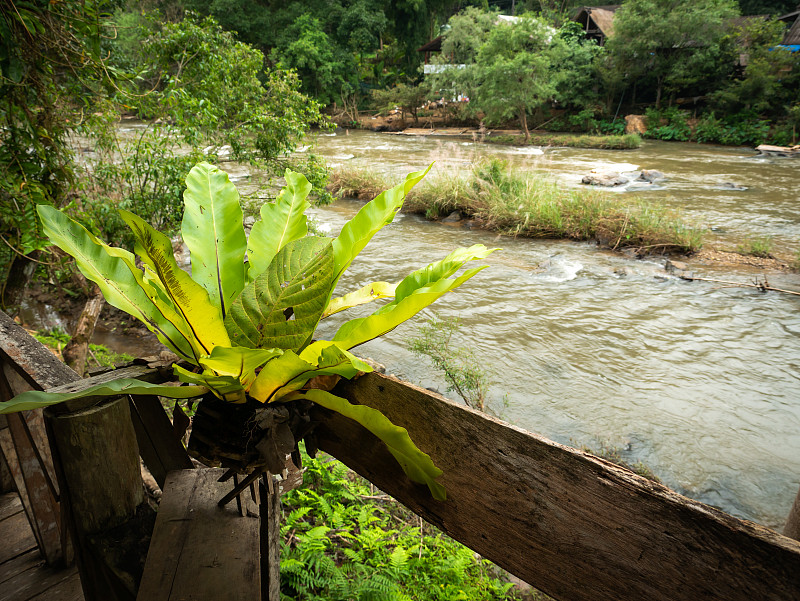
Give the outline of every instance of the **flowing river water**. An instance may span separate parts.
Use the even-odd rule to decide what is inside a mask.
[[[408,342],[426,316],[458,316],[463,324],[457,342],[475,351],[491,378],[490,409],[516,425],[572,446],[616,446],[626,461],[646,463],[670,488],[739,516],[780,530],[800,484],[800,297],[677,279],[664,272],[662,257],[636,261],[584,243],[517,239],[428,222],[420,217],[401,213],[361,254],[341,282],[342,292],[376,281],[396,281],[411,270],[442,257],[456,247],[479,243],[502,248],[491,256],[486,269],[415,319],[380,339],[358,348],[358,353],[386,364],[387,372],[446,394],[447,386],[426,361],[408,351]],[[709,240],[734,243],[752,236],[772,235],[776,245],[800,246],[800,159],[755,158],[752,150],[647,141],[640,150],[535,149],[482,145],[463,139],[414,137],[343,130],[320,136],[316,150],[332,165],[360,165],[391,175],[396,181],[436,159],[435,169],[466,168],[479,156],[500,156],[516,168],[547,173],[567,186],[580,186],[580,178],[593,169],[657,169],[668,176],[658,189],[635,192],[647,199],[681,209],[686,219],[710,229]],[[313,210],[320,228],[334,236],[363,203],[339,199],[334,205]],[[749,282],[752,270],[699,268],[698,275]],[[800,291],[800,275],[770,276],[771,285]],[[343,318],[334,315],[321,327],[321,337],[329,337]],[[749,188],[737,191],[722,189],[727,182]],[[349,317],[370,312],[369,306],[351,310]]]
[[[394,224],[382,231],[351,267],[345,285],[349,290],[376,280],[394,281],[412,269],[446,254],[454,247],[480,243],[503,248],[488,259],[490,267],[433,306],[427,315],[458,316],[463,322],[459,342],[475,351],[491,376],[490,405],[508,421],[567,445],[616,446],[628,462],[644,461],[671,488],[739,516],[776,528],[782,527],[800,483],[800,297],[681,280],[666,275],[661,257],[637,262],[587,244],[510,238],[429,223],[420,217],[401,214]],[[391,175],[397,179],[436,160],[435,169],[466,168],[479,156],[500,156],[516,168],[547,173],[567,186],[580,186],[581,177],[593,169],[656,169],[668,175],[660,189],[634,192],[649,200],[681,209],[686,219],[710,229],[709,239],[734,244],[750,236],[772,235],[776,245],[800,245],[800,160],[756,158],[753,150],[650,141],[634,151],[523,148],[482,145],[465,140],[340,131],[334,136],[320,136],[317,150],[332,164],[365,166]],[[419,327],[413,321],[358,350],[387,365],[388,372],[446,393],[446,385],[426,361],[409,353],[407,341]],[[317,219],[334,234],[362,203],[343,201],[316,211]],[[749,282],[753,272],[706,269],[702,275]],[[772,284],[800,290],[800,275],[770,276]],[[737,191],[721,189],[726,182],[749,188]]]

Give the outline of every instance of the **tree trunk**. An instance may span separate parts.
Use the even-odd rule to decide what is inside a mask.
[[[799,490],[791,510],[784,528],[783,534],[788,537],[796,540],[800,540],[800,490]]]
[[[62,352],[65,363],[83,378],[86,368],[86,359],[88,352],[88,345],[93,335],[96,323],[104,305],[105,301],[99,289],[95,285],[93,295],[87,302],[81,314],[72,337]]]
[[[526,144],[530,139],[530,134],[527,123],[527,116],[526,112],[524,108],[519,108],[519,117],[521,126],[524,132]]]
[[[660,109],[663,83],[662,85],[662,77],[658,77],[657,80],[657,92],[655,108]]]
[[[35,269],[36,265],[35,261],[39,255],[39,251],[34,251],[25,256],[19,255],[15,255],[10,267],[6,280],[2,287],[2,295],[0,295],[0,304],[6,313],[13,316],[18,312],[26,289]]]

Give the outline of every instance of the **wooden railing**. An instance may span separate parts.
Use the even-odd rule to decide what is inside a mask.
[[[425,487],[410,483],[384,445],[356,423],[320,408],[315,411],[322,424],[316,430],[318,445],[451,536],[547,594],[564,601],[606,601],[789,600],[800,599],[800,543],[754,523],[737,519],[589,454],[555,443],[388,376],[369,374],[353,382],[341,382],[334,392],[354,402],[374,407],[407,428],[412,438],[445,473],[440,480],[447,490],[448,498],[444,503],[433,500]],[[35,374],[19,344],[0,337],[1,357],[16,370]],[[164,380],[164,372],[142,366],[130,369],[150,380]],[[88,385],[85,381],[64,387]]]

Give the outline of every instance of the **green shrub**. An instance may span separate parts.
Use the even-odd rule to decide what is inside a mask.
[[[477,558],[473,552],[422,521],[390,497],[374,490],[368,482],[348,471],[344,465],[328,457],[311,459],[303,451],[304,486],[282,496],[281,597],[284,601],[321,599],[332,601],[384,599],[435,601],[471,599],[492,600],[513,599],[512,584],[499,580],[496,568],[488,561]]]
[[[690,126],[688,124],[688,113],[680,110],[675,107],[669,107],[669,108],[658,110],[654,108],[648,108],[645,113],[647,124],[647,128],[646,137],[663,140],[682,141],[688,141],[692,134]]]
[[[737,252],[742,255],[751,256],[762,258],[772,258],[771,252],[773,244],[773,240],[771,236],[760,236],[762,237],[748,238],[743,244],[737,245]]]

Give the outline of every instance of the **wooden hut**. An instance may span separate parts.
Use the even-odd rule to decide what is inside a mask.
[[[613,22],[615,13],[620,7],[620,5],[606,5],[604,6],[591,7],[585,6],[580,8],[573,20],[581,25],[586,34],[587,39],[592,39],[602,46],[608,37],[612,35],[613,31]]]

